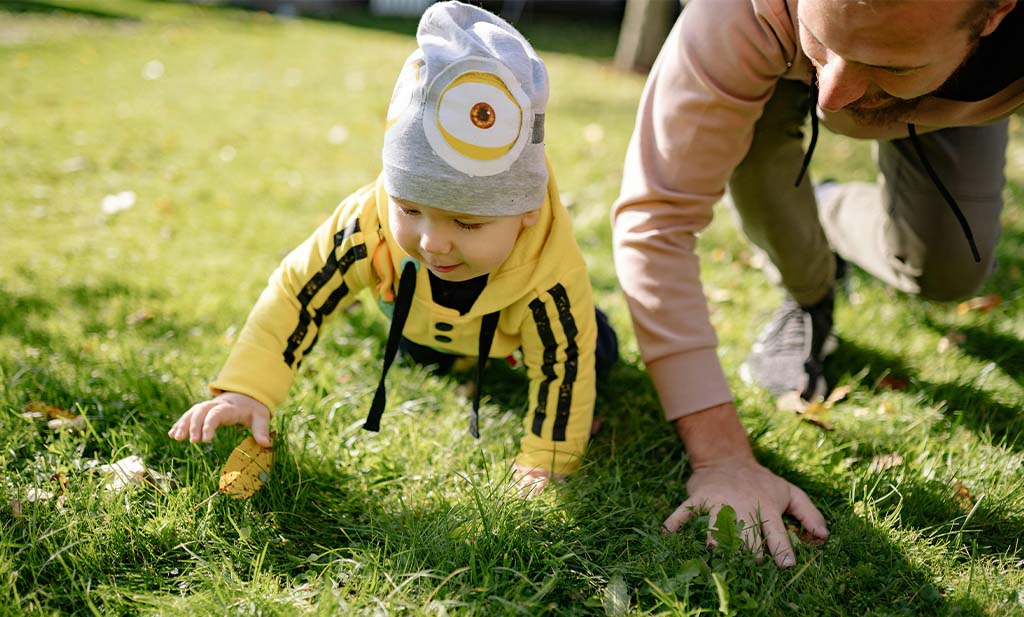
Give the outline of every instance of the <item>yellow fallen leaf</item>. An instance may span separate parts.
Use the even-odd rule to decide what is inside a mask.
[[[77,417],[76,414],[62,408],[39,401],[31,401],[25,405],[24,409],[26,413],[22,416],[39,418],[44,417],[54,419],[62,418],[65,419],[73,419]]]
[[[852,387],[848,385],[844,385],[833,389],[826,400],[824,404],[826,408],[830,407],[846,398],[852,390]]]
[[[962,316],[973,311],[975,312],[986,313],[990,311],[1001,304],[1002,300],[1001,296],[996,294],[972,298],[959,304],[957,308],[957,315]]]
[[[969,490],[958,480],[954,478],[954,483],[953,487],[955,500],[964,508],[970,508],[974,502],[973,498]]]
[[[250,497],[261,488],[263,484],[268,478],[273,462],[273,447],[263,448],[250,436],[244,440],[235,448],[223,467],[218,491],[238,500]]]

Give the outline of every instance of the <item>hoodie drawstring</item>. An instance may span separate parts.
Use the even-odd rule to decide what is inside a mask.
[[[809,98],[811,125],[811,139],[796,180],[793,186],[798,187],[801,183],[809,166],[818,138],[819,130],[818,119],[816,110],[818,95],[818,89],[816,81],[810,84],[809,91]]]
[[[499,311],[485,315],[482,320],[479,338],[477,370],[474,394],[469,426],[469,432],[475,438],[479,438],[479,409],[483,374],[489,354],[494,335],[498,326]]]
[[[403,266],[398,289],[395,299],[394,308],[384,355],[384,359],[381,377],[367,418],[363,428],[372,431],[379,431],[380,419],[386,404],[385,378],[394,360],[399,348],[403,329],[408,316],[415,290],[417,270],[416,263],[413,259],[403,260]]]
[[[393,313],[384,353],[382,372],[369,413],[363,427],[366,430],[379,431],[381,417],[386,406],[386,376],[397,354],[402,337],[402,332],[408,317],[416,286],[417,265],[414,260],[408,258],[403,261],[402,271],[397,292],[395,296]],[[469,431],[475,438],[479,438],[479,409],[483,374],[497,327],[500,311],[483,315],[480,329],[476,380],[469,426]]]
[[[969,244],[975,263],[981,263],[980,255],[974,239],[972,231],[965,216],[952,195],[944,185],[928,160],[917,136],[915,124],[908,124],[907,126],[911,143],[922,164],[930,178],[954,214]]]
[[[955,216],[970,247],[974,261],[980,263],[980,255],[974,239],[972,231],[966,218],[953,196],[944,185],[930,163],[918,138],[915,125],[909,122],[907,125],[910,141],[921,163],[929,177]],[[808,168],[817,142],[819,130],[818,121],[816,110],[818,94],[817,82],[811,82],[809,89],[811,132],[811,139],[796,180],[794,186],[799,186],[803,179]]]

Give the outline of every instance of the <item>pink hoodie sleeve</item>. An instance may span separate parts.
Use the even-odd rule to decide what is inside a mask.
[[[621,194],[612,211],[616,271],[629,304],[641,353],[658,391],[668,420],[732,400],[716,351],[717,342],[700,282],[700,264],[695,252],[697,233],[711,222],[713,204],[722,197],[728,177],[749,149],[755,124],[778,79],[788,71],[797,48],[792,20],[783,0],[690,0],[664,45],[643,92],[634,131],[625,161]]]

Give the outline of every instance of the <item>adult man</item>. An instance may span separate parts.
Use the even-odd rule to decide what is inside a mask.
[[[781,567],[795,563],[781,516],[788,512],[819,540],[828,536],[825,520],[803,492],[757,463],[736,413],[714,349],[717,344],[700,287],[694,234],[710,222],[712,204],[722,197],[726,183],[746,233],[777,267],[788,299],[759,337],[742,373],[776,394],[795,389],[808,399],[823,392],[820,363],[833,346],[832,305],[838,255],[901,290],[947,300],[972,292],[990,274],[999,228],[1008,115],[1024,104],[1024,10],[1013,0],[690,0],[665,44],[645,88],[625,165],[623,187],[613,213],[616,267],[631,310],[639,343],[668,419],[674,421],[690,458],[689,498],[664,523],[674,532],[699,508],[732,505],[740,518],[753,524],[747,542],[757,549],[763,541]],[[808,180],[793,182],[803,171],[802,127],[809,101],[817,103],[811,126],[819,120],[836,133],[878,140],[878,163],[883,179],[877,184],[823,185],[816,196]]]

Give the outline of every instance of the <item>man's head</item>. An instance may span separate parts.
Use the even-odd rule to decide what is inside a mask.
[[[957,70],[974,50],[980,38],[991,34],[1016,4],[1016,0],[801,0],[798,11],[801,46],[816,68],[819,91],[818,105],[826,111],[847,110],[867,124],[899,121],[917,106],[923,98],[939,89]]]
[[[544,113],[548,95],[547,69],[528,42],[509,24],[485,10],[457,2],[441,2],[430,7],[421,18],[417,33],[418,48],[408,59],[399,76],[388,111],[383,153],[385,190],[393,198],[465,215],[480,216],[511,216],[540,208],[546,194],[548,177],[543,146]]]

